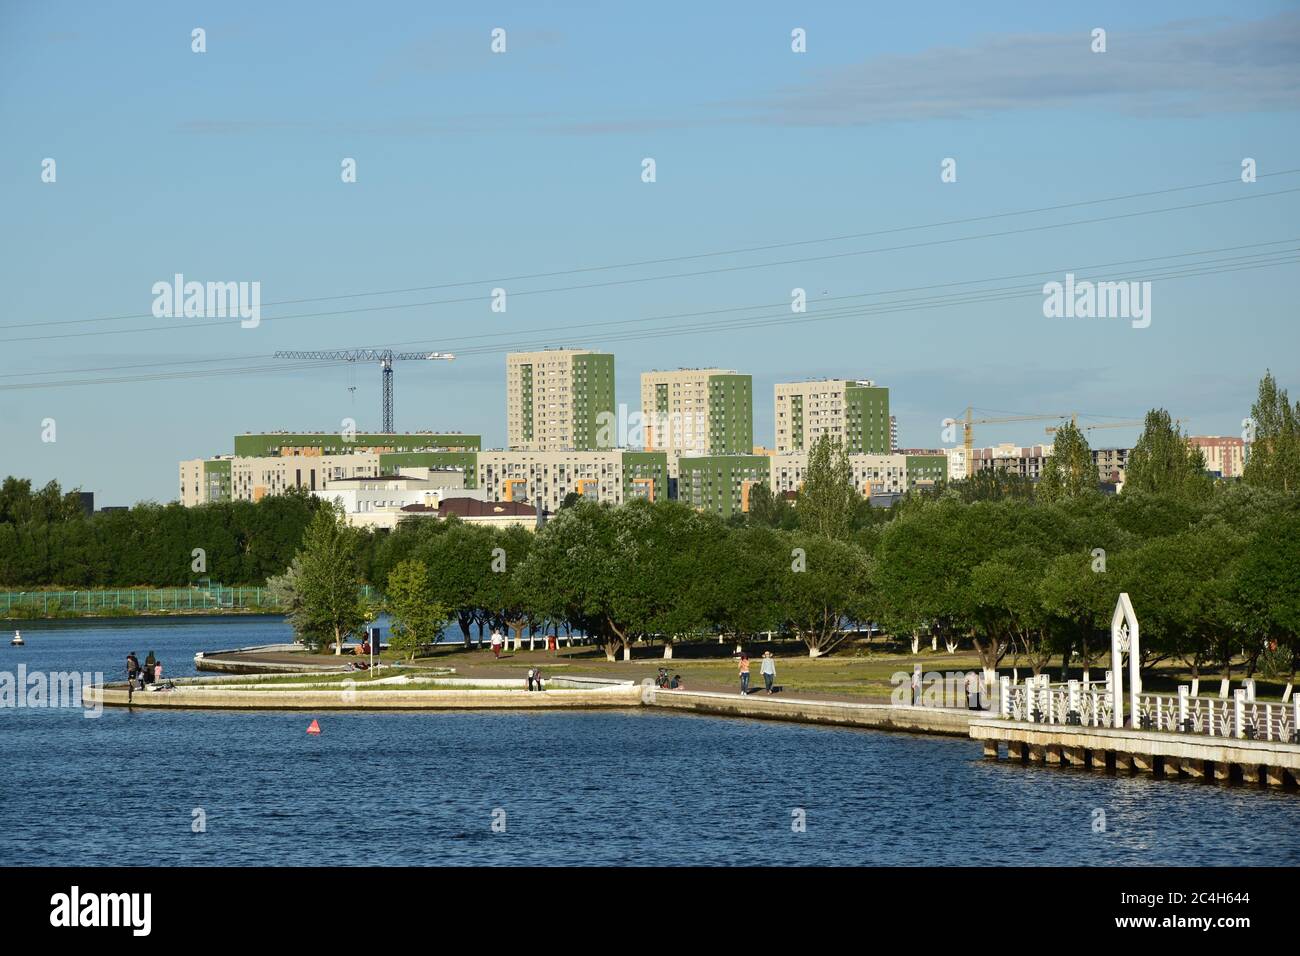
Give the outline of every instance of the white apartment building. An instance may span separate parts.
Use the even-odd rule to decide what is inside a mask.
[[[314,491],[324,488],[327,481],[346,478],[375,476],[379,473],[379,454],[371,451],[344,455],[306,455],[254,457],[222,456],[217,458],[185,460],[179,463],[181,504],[190,507],[219,500],[257,501],[268,495],[281,494],[294,487]]]
[[[862,454],[848,456],[854,489],[864,496],[890,494],[900,494],[907,491],[907,455],[879,455]],[[775,495],[799,491],[803,483],[807,467],[808,453],[799,452],[773,455],[770,460],[770,488]]]
[[[619,505],[624,499],[623,453],[619,451],[608,452],[586,451],[543,451],[531,452],[509,451],[485,451],[478,454],[477,471],[477,487],[489,501],[540,503],[547,511],[555,512],[569,493],[575,492],[587,498]]]

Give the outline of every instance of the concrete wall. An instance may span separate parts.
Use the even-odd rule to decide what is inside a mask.
[[[918,707],[898,707],[888,704],[855,704],[839,702],[804,700],[779,697],[764,697],[646,688],[646,703],[655,706],[717,715],[851,726],[895,731],[967,736],[972,719],[982,716],[982,712]]]

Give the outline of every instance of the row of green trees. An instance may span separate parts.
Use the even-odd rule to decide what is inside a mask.
[[[30,482],[10,477],[0,487],[0,587],[13,589],[49,586],[78,587],[184,586],[205,577],[229,585],[261,585],[271,576],[283,572],[302,542],[304,530],[322,502],[306,492],[294,491],[253,502],[222,502],[194,508],[146,503],[121,511],[105,511],[84,515],[76,492],[64,494],[55,482],[34,491]]]
[[[475,623],[519,634],[528,628],[568,627],[598,638],[610,660],[639,640],[723,639],[740,642],[770,630],[801,639],[813,656],[832,650],[856,624],[875,622],[899,637],[973,647],[990,673],[1010,655],[1037,672],[1052,658],[1091,667],[1107,652],[1109,618],[1120,591],[1128,591],[1143,625],[1143,666],[1176,659],[1198,676],[1218,668],[1227,676],[1245,653],[1245,665],[1294,672],[1300,641],[1300,506],[1295,496],[1234,484],[1203,500],[1137,492],[1120,496],[1082,495],[1053,502],[1013,499],[970,502],[944,495],[913,500],[888,522],[833,536],[802,529],[787,531],[756,523],[730,524],[676,502],[635,502],[619,507],[580,502],[557,513],[540,532],[431,521],[409,521],[384,538],[370,557],[371,580],[383,580],[398,642],[410,650],[433,641],[447,620],[459,624],[466,642]],[[312,582],[302,589],[301,611],[290,601],[299,633],[318,644],[357,632],[370,612],[355,596],[365,573],[362,539],[337,513],[319,512],[290,574]]]

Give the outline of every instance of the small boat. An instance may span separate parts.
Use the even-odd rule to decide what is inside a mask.
[[[10,642],[10,646],[17,647],[25,646],[25,642],[21,635],[21,632],[16,630],[14,635]]]

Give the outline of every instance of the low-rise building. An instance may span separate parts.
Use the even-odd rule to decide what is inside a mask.
[[[253,457],[223,456],[218,458],[185,460],[179,463],[181,504],[188,507],[224,500],[257,501],[268,495],[281,494],[293,488],[315,491],[324,488],[327,481],[358,477],[371,477],[379,474],[379,455],[374,452],[342,455],[302,455]]]
[[[664,501],[668,496],[668,466],[666,452],[607,451],[485,451],[477,454],[476,487],[482,490],[487,500],[530,502],[552,512],[557,510],[569,494],[576,493],[587,499],[616,504],[635,498]]]
[[[476,497],[482,493],[464,489],[464,473],[455,470],[435,471],[423,468],[423,474],[385,474],[374,476],[336,479],[327,481],[325,487],[314,492],[317,497],[334,502],[341,506],[348,521],[353,526],[371,528],[393,528],[402,517],[403,509],[413,505],[420,505],[436,510],[447,497]]]
[[[748,511],[750,489],[757,484],[766,484],[770,481],[771,463],[776,457],[738,454],[680,458],[678,463],[677,498],[698,510],[709,511],[726,518]]]
[[[854,490],[865,497],[903,493],[908,487],[908,455],[875,455],[848,455]],[[797,493],[802,487],[806,475],[808,455],[803,452],[771,455],[768,486],[776,494]]]

